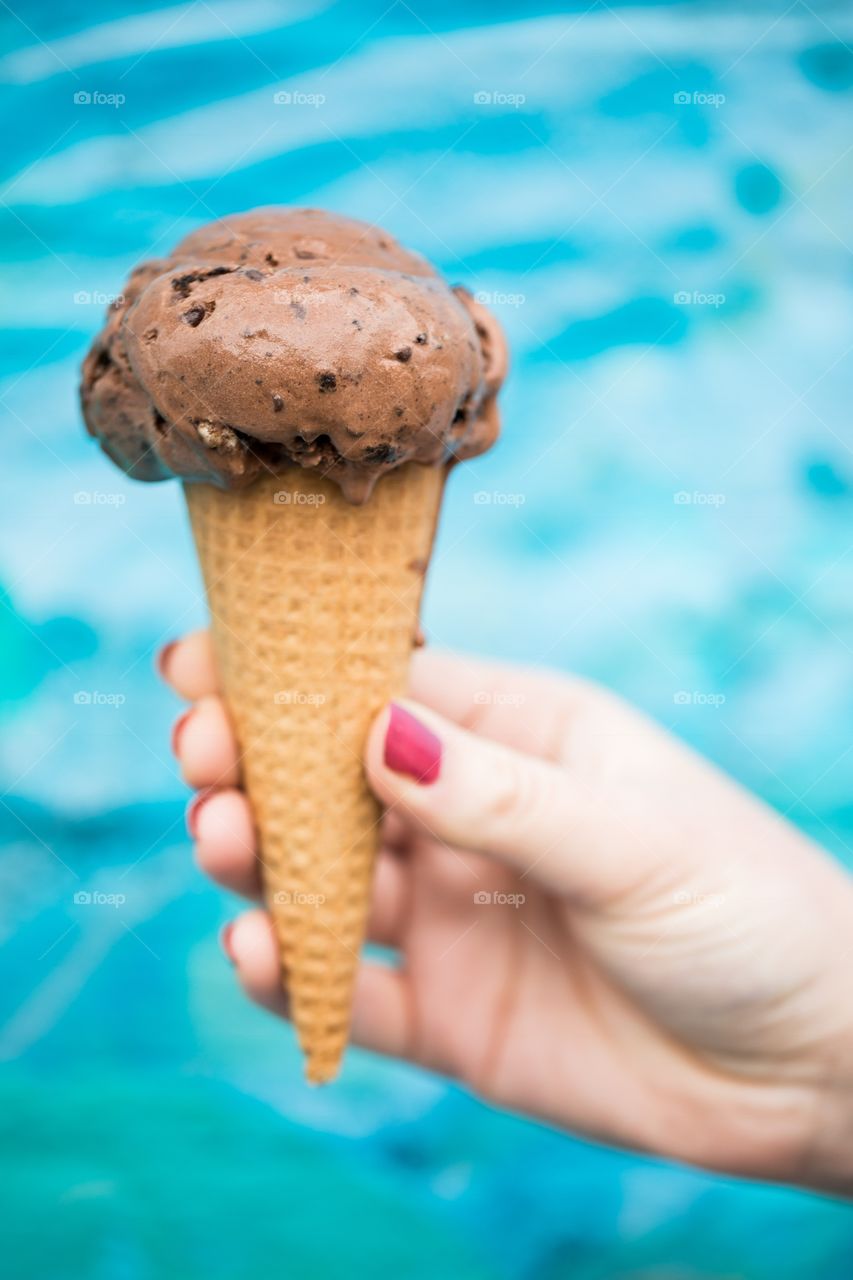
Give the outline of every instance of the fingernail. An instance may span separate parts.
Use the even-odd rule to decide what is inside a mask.
[[[199,791],[191,800],[186,809],[185,817],[188,833],[192,839],[196,839],[198,835],[198,820],[201,809],[214,792],[216,788],[206,788]]]
[[[188,710],[181,715],[175,722],[172,729],[171,740],[171,749],[174,755],[178,755],[181,736],[186,725],[192,714],[192,710]]]
[[[171,641],[162,647],[157,654],[155,662],[156,669],[160,676],[165,679],[167,675],[167,668],[171,655],[176,647],[178,641]]]
[[[420,784],[429,786],[439,778],[442,750],[441,742],[438,737],[403,707],[392,702],[384,747],[384,763],[389,769],[412,778]]]
[[[221,928],[219,941],[221,948],[227,958],[232,965],[236,965],[236,960],[232,950],[231,943],[234,927],[234,922],[228,922]]]

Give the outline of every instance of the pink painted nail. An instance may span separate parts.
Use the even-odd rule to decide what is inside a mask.
[[[157,672],[163,679],[167,679],[167,668],[171,655],[176,647],[178,641],[171,641],[162,647],[157,654],[155,662]]]
[[[412,778],[422,785],[430,785],[438,779],[440,771],[442,748],[439,738],[408,711],[395,703],[391,703],[390,716],[384,747],[384,763],[389,769]]]
[[[229,961],[233,965],[237,963],[231,947],[231,943],[234,927],[234,922],[229,922],[224,925],[221,930],[219,939],[221,948]]]
[[[209,787],[198,791],[187,806],[185,817],[188,833],[192,839],[196,839],[198,835],[198,822],[200,811],[216,789]]]

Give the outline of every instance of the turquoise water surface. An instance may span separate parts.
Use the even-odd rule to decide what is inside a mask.
[[[35,1280],[387,1275],[598,1280],[645,1277],[843,1280],[853,1274],[853,1218],[848,1207],[805,1194],[738,1184],[592,1146],[492,1112],[439,1080],[353,1052],[339,1086],[319,1092],[304,1087],[291,1033],[242,1001],[215,938],[236,904],[195,872],[182,821],[186,795],[168,755],[168,727],[178,708],[150,671],[155,649],[205,616],[178,488],[128,483],[83,435],[76,400],[77,365],[129,267],[211,217],[263,203],[315,203],[381,223],[492,304],[509,333],[514,354],[501,447],[453,474],[426,601],[425,628],[434,643],[581,671],[616,688],[727,768],[846,860],[853,834],[849,747],[853,725],[853,471],[849,419],[853,327],[850,243],[853,16],[843,2],[590,5],[219,0],[158,7],[38,1],[1,7],[0,106],[4,116],[0,386],[4,455],[0,572],[0,838],[2,1245],[3,1274]]]

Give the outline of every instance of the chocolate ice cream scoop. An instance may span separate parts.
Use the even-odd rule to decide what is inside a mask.
[[[188,236],[167,259],[147,262],[134,272],[84,363],[82,402],[87,427],[117,464],[137,479],[154,480],[175,476],[234,489],[250,483],[263,470],[277,473],[292,464],[315,469],[337,483],[349,501],[364,502],[380,474],[409,460],[431,465],[487,450],[498,432],[495,396],[506,370],[506,351],[499,325],[462,289],[451,289],[423,259],[368,224],[314,210],[271,207],[213,223]]]

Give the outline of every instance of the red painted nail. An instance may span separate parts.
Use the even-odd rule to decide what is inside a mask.
[[[403,774],[423,785],[432,784],[439,778],[442,748],[439,738],[409,712],[399,705],[392,703],[384,747],[384,761],[386,766],[395,772]]]
[[[234,927],[234,922],[229,922],[224,925],[221,930],[219,939],[221,948],[229,961],[233,965],[237,963],[231,947],[231,943]]]
[[[216,788],[206,788],[201,790],[192,798],[187,807],[185,817],[188,833],[192,839],[196,839],[198,835],[198,820],[201,809],[214,792]]]
[[[180,738],[185,727],[192,714],[192,709],[183,713],[175,722],[172,730],[171,739],[171,749],[174,755],[178,755],[180,742]]]
[[[162,647],[159,651],[156,657],[155,663],[157,671],[162,678],[167,678],[167,667],[172,653],[176,647],[178,641],[171,641]]]

